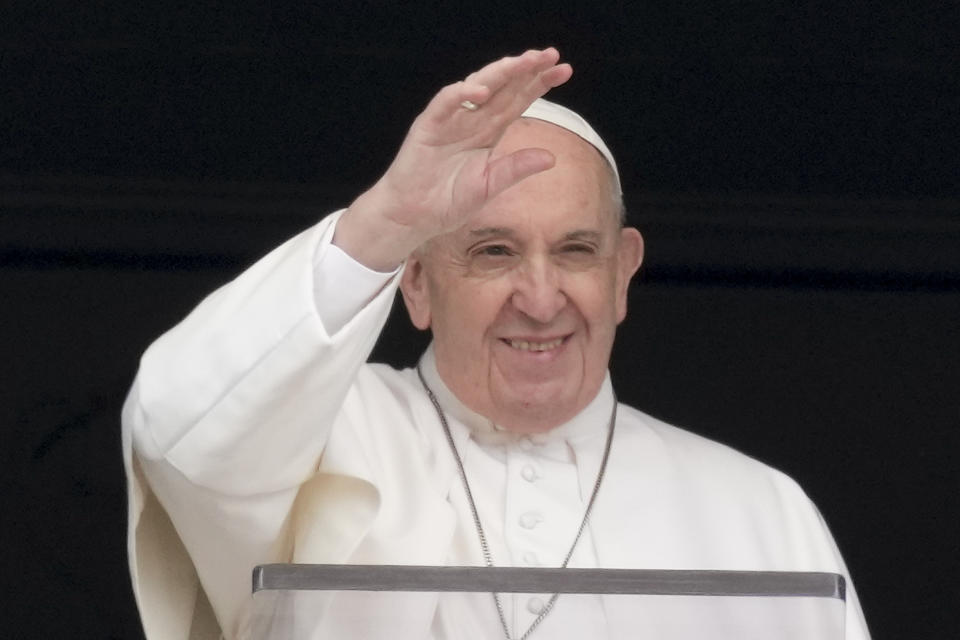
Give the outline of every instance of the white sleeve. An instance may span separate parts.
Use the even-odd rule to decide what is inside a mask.
[[[359,293],[340,287],[317,283],[315,265],[345,260],[330,243],[339,214],[334,214],[271,252],[231,282],[211,294],[180,323],[154,342],[142,357],[130,411],[133,445],[141,458],[166,461],[194,483],[225,494],[261,493],[299,485],[313,473],[330,427],[353,381],[372,349],[391,309],[398,279],[396,274],[371,278],[369,273],[359,275],[369,285]],[[343,304],[361,307],[351,313],[334,310],[335,331],[327,327],[317,306],[327,309]],[[331,301],[341,295],[347,300]]]
[[[353,262],[330,244],[339,214],[334,214],[280,246],[205,299],[185,319],[154,342],[144,353],[136,380],[123,408],[123,442],[130,497],[129,550],[134,590],[149,638],[179,636],[162,631],[175,622],[189,625],[193,599],[188,589],[196,580],[189,566],[191,562],[228,637],[249,591],[249,571],[254,564],[281,561],[288,514],[300,485],[313,476],[343,402],[385,324],[397,289],[398,274],[373,274]],[[186,565],[174,563],[178,548],[190,555]],[[180,542],[170,541],[173,531]]]

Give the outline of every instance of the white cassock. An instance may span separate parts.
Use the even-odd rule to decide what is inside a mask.
[[[147,350],[124,409],[124,445],[130,500],[129,553],[134,590],[149,640],[236,636],[247,622],[252,566],[276,562],[432,565],[483,565],[478,538],[457,468],[436,414],[415,372],[365,363],[391,308],[399,277],[368,272],[331,245],[336,213],[278,248],[206,300]],[[847,576],[846,639],[869,638],[853,586],[830,535],[814,506],[790,478],[732,450],[619,404],[613,451],[593,513],[569,565],[573,567],[825,571]],[[424,373],[446,412],[497,565],[559,567],[577,530],[600,467],[613,400],[609,377],[592,403],[568,423],[538,437],[513,437],[462,405],[439,379],[429,349],[422,361]],[[418,598],[405,607],[409,637],[451,637],[459,626],[487,629],[502,637],[489,593],[440,601]],[[600,597],[565,613],[563,596],[531,640],[562,628],[571,637],[602,637],[611,612]],[[550,594],[505,595],[504,609],[514,637],[522,635]],[[472,614],[477,624],[461,625]]]

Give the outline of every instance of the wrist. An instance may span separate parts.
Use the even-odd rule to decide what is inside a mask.
[[[338,247],[359,263],[372,270],[387,273],[396,269],[423,241],[415,229],[396,221],[400,216],[391,215],[391,206],[395,206],[395,200],[382,194],[378,184],[359,196],[348,208],[339,220],[331,243]]]

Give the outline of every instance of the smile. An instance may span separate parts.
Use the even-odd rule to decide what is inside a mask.
[[[560,346],[563,342],[564,338],[558,338],[553,340],[545,342],[533,342],[525,340],[519,340],[507,339],[504,341],[513,348],[524,351],[535,351],[540,352],[552,350]]]

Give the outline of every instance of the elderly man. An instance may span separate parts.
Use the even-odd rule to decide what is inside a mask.
[[[616,403],[607,369],[616,327],[625,316],[628,283],[643,258],[642,236],[622,223],[619,177],[609,149],[580,117],[539,97],[568,79],[573,71],[549,48],[498,61],[439,92],[416,120],[386,175],[348,207],[284,244],[209,298],[147,351],[124,411],[124,439],[130,485],[130,564],[135,590],[148,638],[233,637],[243,628],[252,566],[272,562],[349,563],[847,571],[815,509],[791,480],[751,459]],[[400,371],[366,362],[399,287],[414,325],[432,332],[433,342],[415,369]],[[547,614],[502,596],[502,636],[516,638],[573,623],[560,602]],[[454,637],[456,604],[426,615],[421,637]],[[848,589],[847,640],[868,637],[853,588]]]

